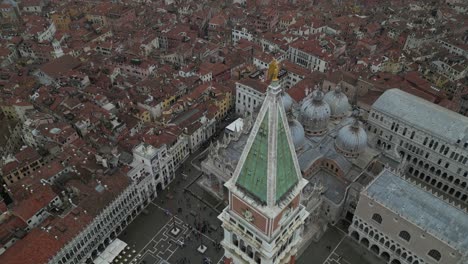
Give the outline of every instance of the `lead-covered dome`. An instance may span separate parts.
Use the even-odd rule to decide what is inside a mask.
[[[295,149],[296,150],[298,150],[302,148],[305,142],[305,132],[303,126],[296,120],[291,120],[289,123],[289,127],[292,139]]]
[[[347,97],[341,90],[341,86],[338,84],[336,88],[332,91],[330,91],[325,95],[324,99],[325,103],[326,101],[330,107],[331,113],[331,117],[335,119],[340,119],[346,116],[350,109],[350,105]]]
[[[291,96],[288,94],[289,93],[283,92],[281,96],[281,100],[284,107],[285,112],[289,112],[292,108],[293,104],[293,100]]]
[[[320,89],[313,92],[313,97],[305,99],[301,105],[300,114],[300,120],[304,127],[307,134],[312,135],[320,135],[324,134],[327,130],[328,122],[330,118],[331,111],[329,106],[323,99],[323,93]]]
[[[337,151],[347,157],[356,157],[366,149],[367,145],[367,135],[364,129],[359,121],[356,119],[350,124],[346,125],[340,129],[337,136],[335,140],[335,146]]]

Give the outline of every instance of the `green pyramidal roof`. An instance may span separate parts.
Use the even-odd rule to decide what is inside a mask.
[[[295,156],[294,148],[289,145],[293,143],[288,140],[289,129],[283,107],[279,97],[270,93],[266,98],[258,116],[238,166],[239,174],[236,180],[236,185],[250,196],[261,203],[264,204],[278,203],[299,181],[300,173],[294,162]]]
[[[251,194],[255,195],[257,199],[263,202],[267,202],[267,176],[268,154],[268,117],[267,113],[264,117],[259,130],[254,140],[238,178],[237,184]]]
[[[277,144],[276,177],[276,201],[280,200],[298,181],[293,159],[293,154],[287,140],[286,129],[290,129],[284,126],[283,123],[282,116],[278,110],[278,121],[280,125],[277,128]]]

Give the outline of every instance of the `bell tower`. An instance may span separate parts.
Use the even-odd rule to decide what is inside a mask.
[[[301,174],[294,146],[289,130],[287,117],[283,105],[281,93],[281,86],[277,78],[278,69],[271,69],[271,83],[268,89],[267,95],[254,124],[233,176],[225,185],[229,191],[229,206],[217,217],[223,222],[224,236],[222,243],[225,250],[226,262],[235,264],[248,263],[274,264],[295,262],[298,246],[301,241],[301,234],[303,225],[308,213],[300,203],[302,190],[307,183]],[[278,63],[271,63],[270,68],[278,67]]]

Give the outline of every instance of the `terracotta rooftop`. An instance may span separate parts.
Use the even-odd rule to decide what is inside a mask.
[[[261,93],[266,93],[268,87],[268,83],[266,82],[264,82],[259,79],[246,78],[238,81],[238,83],[242,84],[256,90]]]
[[[79,66],[81,62],[77,59],[69,55],[65,55],[49,62],[40,67],[40,70],[49,76],[56,78],[63,76],[65,74],[69,71]]]

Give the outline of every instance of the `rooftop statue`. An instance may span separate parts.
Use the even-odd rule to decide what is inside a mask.
[[[279,70],[280,66],[277,60],[275,59],[273,59],[271,63],[270,62],[268,70],[268,74],[267,78],[273,81],[277,81],[278,79]]]

